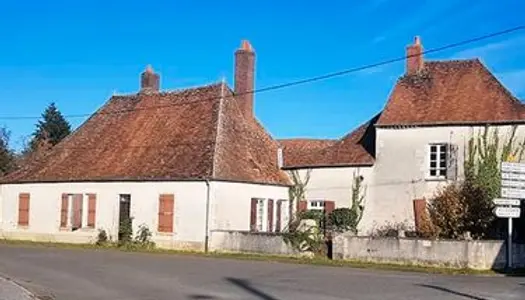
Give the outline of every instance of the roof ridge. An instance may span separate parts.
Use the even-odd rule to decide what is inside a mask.
[[[213,148],[212,167],[211,177],[214,178],[216,177],[217,153],[217,148],[220,144],[219,138],[220,139],[221,138],[222,126],[223,103],[224,101],[224,82],[221,82],[221,88],[219,102],[219,106],[217,114],[217,124],[215,134],[215,140]]]
[[[152,94],[154,95],[158,95],[162,96],[167,95],[176,95],[181,93],[184,92],[209,88],[214,88],[212,87],[218,86],[222,84],[222,80],[221,82],[214,81],[209,83],[205,84],[190,86],[183,87],[171,89],[165,89],[155,93]],[[137,96],[143,94],[140,92],[129,92],[131,93],[114,94],[110,97],[116,97],[114,98],[121,97],[128,97]]]

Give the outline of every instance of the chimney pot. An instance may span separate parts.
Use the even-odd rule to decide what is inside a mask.
[[[154,71],[151,65],[147,65],[146,69],[144,71],[141,75],[141,92],[151,93],[154,92],[158,92],[160,88],[160,76],[154,72]]]
[[[423,69],[424,65],[423,51],[423,47],[419,36],[416,36],[413,44],[408,46],[406,52],[406,73],[409,75],[413,75],[419,73]]]

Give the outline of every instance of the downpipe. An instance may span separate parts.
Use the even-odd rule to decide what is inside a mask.
[[[204,248],[204,252],[207,253],[209,252],[209,221],[210,201],[210,182],[207,178],[205,181],[207,189],[206,192],[206,198],[205,227],[205,235]]]

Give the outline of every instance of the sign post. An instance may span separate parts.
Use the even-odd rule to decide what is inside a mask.
[[[493,202],[496,206],[493,212],[499,218],[508,218],[507,256],[507,268],[510,269],[513,267],[512,241],[513,229],[513,223],[512,218],[520,218],[521,208],[520,210],[521,199],[525,199],[525,164],[521,163],[507,162],[502,162],[501,167],[501,195],[504,199],[494,199]]]

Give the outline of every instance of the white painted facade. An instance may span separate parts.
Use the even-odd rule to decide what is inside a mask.
[[[373,167],[349,168],[311,168],[310,179],[306,189],[307,200],[314,200],[321,199],[335,201],[336,207],[348,207],[351,202],[351,185],[354,172],[358,171],[363,176],[366,189],[365,205],[364,214],[358,229],[360,234],[366,235],[376,229],[389,223],[403,223],[409,227],[414,225],[413,200],[423,198],[427,199],[435,193],[437,188],[446,184],[448,180],[444,179],[436,180],[429,177],[429,144],[452,144],[457,145],[457,173],[459,178],[463,178],[464,153],[469,137],[476,136],[484,131],[484,126],[436,126],[432,127],[402,128],[404,129],[376,128],[376,159]],[[492,137],[493,130],[497,129],[501,145],[510,138],[512,126],[489,126],[489,137]],[[525,137],[525,125],[519,125],[515,137],[515,144],[523,142]],[[300,173],[303,179],[307,169],[300,169]]]
[[[207,211],[208,187],[205,181],[186,181],[182,182],[107,182],[10,184],[0,185],[0,238],[77,243],[90,243],[95,241],[99,229],[104,229],[115,241],[118,236],[120,194],[131,194],[130,215],[133,219],[134,232],[144,223],[153,233],[152,239],[159,247],[183,249],[203,249],[206,232],[217,229],[249,230],[250,202],[253,197],[277,199],[288,199],[288,187],[244,183],[222,182],[213,181],[209,183],[209,207]],[[61,202],[62,193],[83,194],[97,194],[95,227],[69,231],[60,228]],[[174,214],[173,233],[161,233],[157,232],[158,224],[159,198],[160,194],[173,194],[175,199],[174,204]],[[30,193],[29,226],[20,227],[18,223],[18,209],[19,193]],[[83,210],[82,225],[87,224],[87,207]],[[208,226],[206,226],[206,215],[209,211]],[[87,195],[82,202],[87,205]]]

